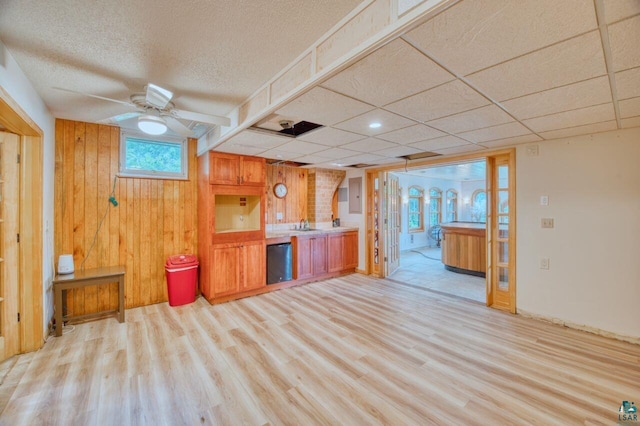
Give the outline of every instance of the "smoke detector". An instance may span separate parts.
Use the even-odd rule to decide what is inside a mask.
[[[279,123],[282,128],[286,130],[286,129],[290,129],[293,128],[294,124],[295,124],[293,120],[280,120]]]

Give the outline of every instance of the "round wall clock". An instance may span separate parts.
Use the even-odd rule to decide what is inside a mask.
[[[276,197],[280,198],[284,198],[287,194],[288,190],[285,184],[283,183],[278,183],[274,185],[273,190]]]

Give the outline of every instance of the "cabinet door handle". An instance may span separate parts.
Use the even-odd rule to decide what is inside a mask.
[[[237,177],[236,181],[237,179],[237,184],[241,183],[240,182],[240,178],[238,175]]]
[[[240,183],[244,183],[244,177],[240,177]]]

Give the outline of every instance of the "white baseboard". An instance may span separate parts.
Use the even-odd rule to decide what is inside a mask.
[[[629,336],[607,331],[586,325],[578,324],[563,320],[558,318],[550,317],[529,312],[518,309],[517,314],[527,318],[530,318],[564,326],[570,328],[588,332],[594,334],[627,342],[634,344],[640,345],[640,337]]]

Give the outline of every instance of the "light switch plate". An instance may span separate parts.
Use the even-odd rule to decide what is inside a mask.
[[[535,145],[530,145],[526,147],[526,152],[527,156],[532,157],[538,156],[539,154],[539,148],[537,144]]]
[[[549,197],[546,195],[542,195],[544,196],[540,196],[540,205],[543,206],[547,206],[549,203]]]
[[[276,219],[278,220],[282,220],[283,216],[282,212],[277,212],[276,215]]]

